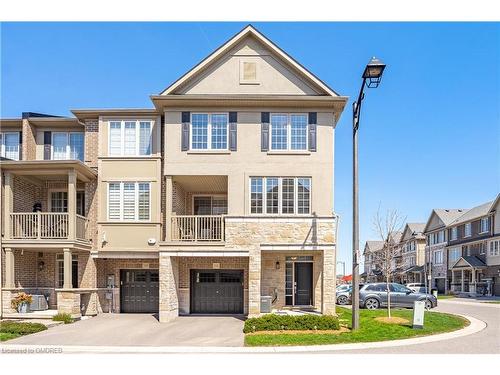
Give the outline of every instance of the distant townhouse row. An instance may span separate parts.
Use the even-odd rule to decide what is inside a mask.
[[[426,223],[407,223],[402,233],[395,233],[385,241],[367,241],[364,248],[365,271],[363,277],[367,282],[380,281],[384,278],[381,261],[384,250],[389,246],[394,247],[391,269],[391,280],[403,283],[424,283],[430,279],[430,287],[442,293],[500,296],[500,193],[495,199],[470,209],[433,209]]]

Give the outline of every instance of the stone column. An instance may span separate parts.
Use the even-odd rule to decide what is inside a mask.
[[[159,260],[159,321],[162,323],[168,322],[174,319],[178,316],[179,304],[177,291],[178,287],[178,259],[163,253],[160,253]]]
[[[464,292],[464,271],[462,268],[461,273],[461,292]]]
[[[15,259],[13,250],[10,248],[5,248],[5,287],[8,288],[14,288],[15,286]]]
[[[72,171],[68,172],[68,239],[75,239],[76,233],[76,203],[77,181],[76,173],[73,169]]]
[[[323,261],[322,284],[322,299],[321,310],[322,314],[327,315],[335,315],[336,313],[335,307],[336,299],[336,264],[335,260],[336,258],[334,249],[324,249],[323,252]]]
[[[471,268],[471,272],[472,276],[471,282],[469,290],[469,292],[474,293],[476,292],[476,272],[474,268]]]
[[[63,263],[64,279],[63,277],[63,289],[71,289],[72,287],[72,254],[71,249],[67,248],[63,248],[63,255],[64,256]]]
[[[260,307],[261,287],[261,253],[260,248],[250,250],[249,259],[248,292],[248,316],[256,316],[260,314],[261,306]]]
[[[451,291],[455,291],[455,273],[453,269],[451,271]],[[445,287],[447,283],[448,282],[445,282]]]
[[[11,231],[10,226],[11,226],[10,215],[13,211],[13,178],[11,173],[6,172],[4,176],[4,217],[3,221],[4,233],[4,238],[9,239],[11,235]]]
[[[172,176],[165,176],[165,200],[166,198],[165,207],[166,214],[165,221],[165,241],[171,241],[171,222],[173,207],[172,209],[173,191],[173,185]]]

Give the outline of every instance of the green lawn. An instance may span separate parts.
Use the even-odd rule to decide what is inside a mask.
[[[468,321],[460,317],[442,313],[432,312],[425,312],[425,320],[423,329],[414,329],[409,325],[399,325],[382,323],[374,320],[376,317],[387,316],[387,310],[368,310],[362,309],[360,312],[360,329],[355,332],[349,332],[338,334],[270,334],[248,335],[244,338],[246,346],[269,346],[316,345],[367,342],[393,340],[434,334],[452,331],[459,329],[469,324]],[[341,325],[351,325],[351,310],[345,308],[337,307],[338,312]],[[392,311],[392,315],[412,321],[412,310],[408,309],[398,309]]]
[[[7,332],[0,332],[0,342],[3,341],[4,341],[19,337],[21,335]]]
[[[42,331],[48,329],[45,325],[38,323],[31,323],[11,321],[7,321],[0,322],[0,341],[4,341],[8,340],[22,336]]]

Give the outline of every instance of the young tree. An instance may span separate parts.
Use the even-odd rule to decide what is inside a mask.
[[[393,265],[393,258],[399,254],[399,242],[401,234],[406,218],[401,217],[397,210],[388,210],[384,217],[380,212],[380,206],[373,220],[374,229],[384,244],[383,248],[376,253],[377,262],[379,263],[386,285],[388,313],[388,318],[391,318],[390,284],[398,269]]]

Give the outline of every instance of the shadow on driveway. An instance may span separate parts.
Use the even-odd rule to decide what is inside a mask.
[[[93,318],[76,322],[72,324],[58,326],[45,331],[8,341],[6,344],[55,345],[144,346],[243,346],[244,339],[243,328],[244,316],[208,316],[200,315],[182,316],[169,323],[159,323],[155,314],[101,314]]]

